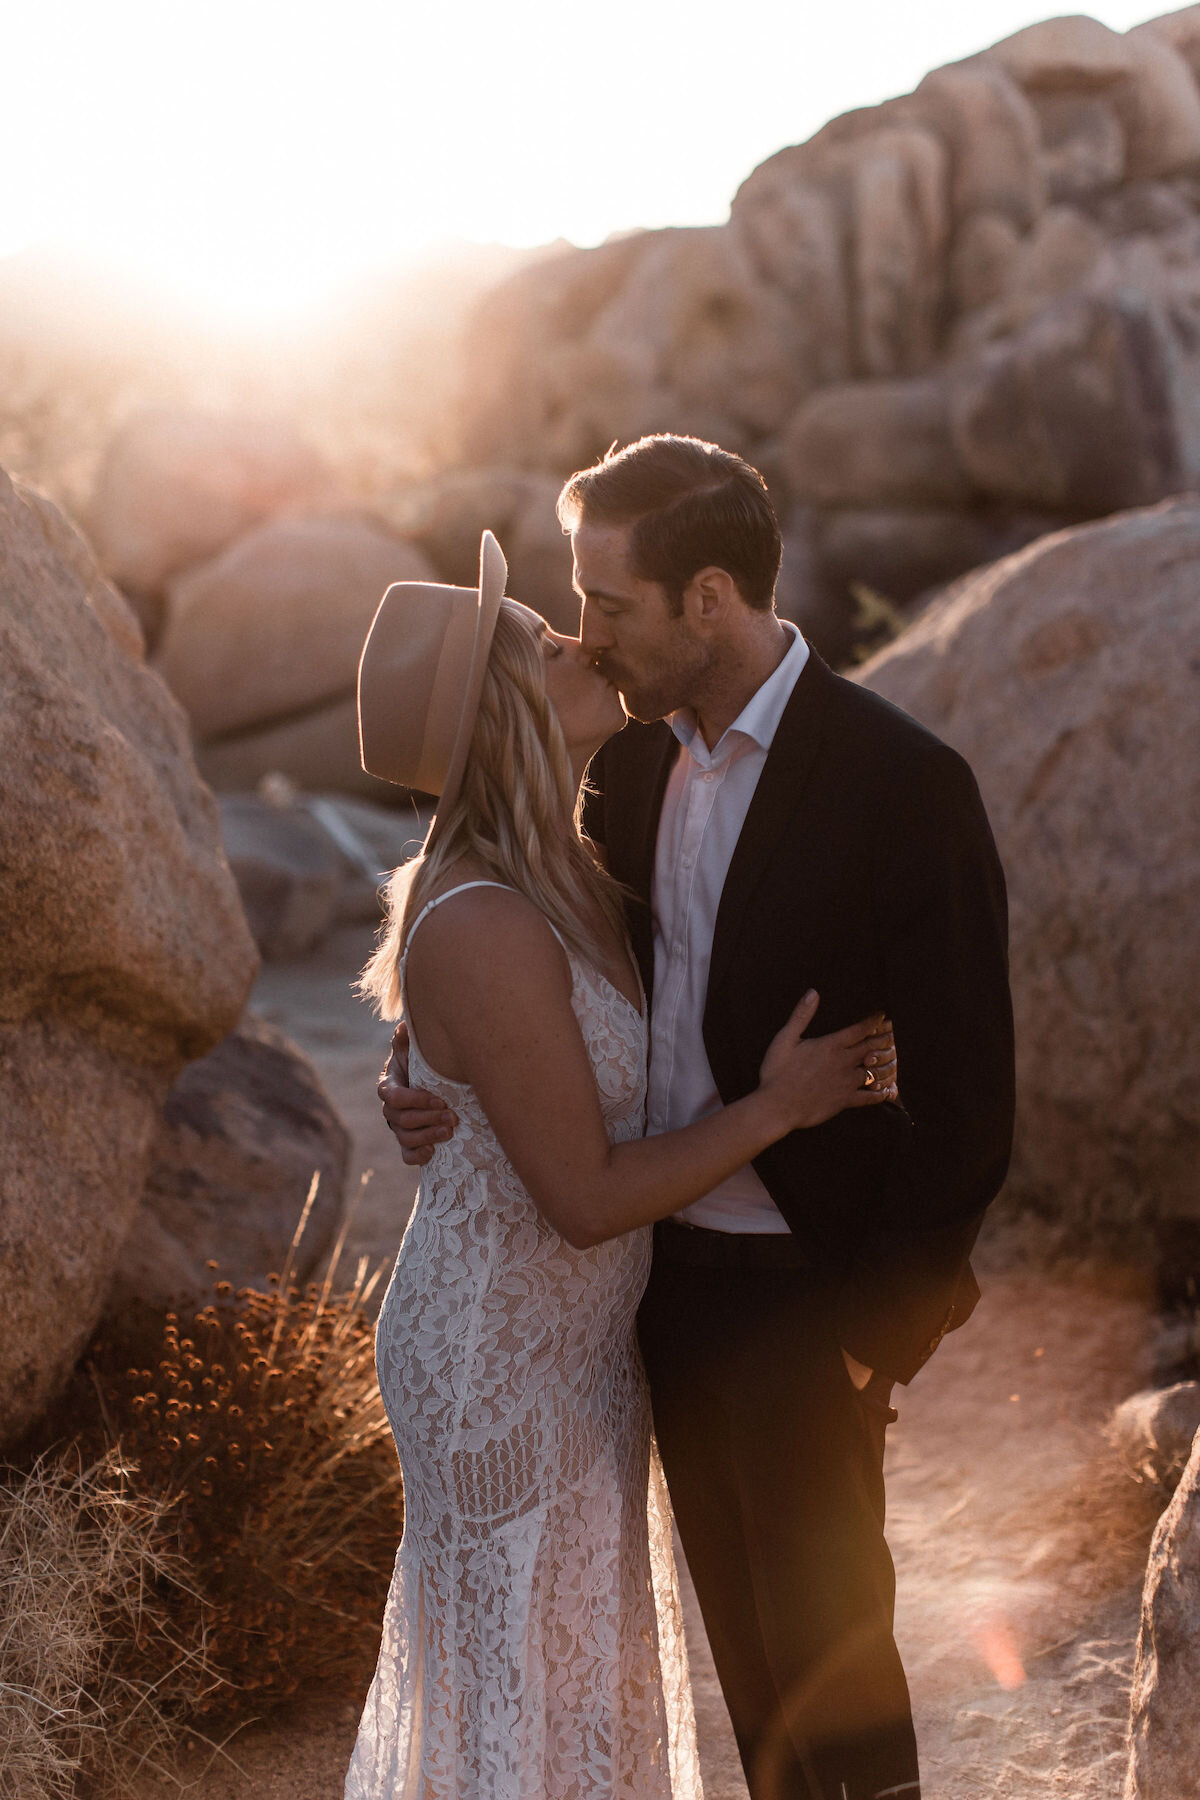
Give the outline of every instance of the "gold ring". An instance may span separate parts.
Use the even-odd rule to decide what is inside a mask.
[[[869,1088],[875,1085],[875,1074],[869,1069],[865,1069],[865,1078],[862,1084],[863,1088]]]

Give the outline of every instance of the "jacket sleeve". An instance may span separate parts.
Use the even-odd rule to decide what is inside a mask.
[[[985,1209],[1003,1183],[1011,1150],[1014,1104],[1013,1030],[1007,959],[1007,909],[1003,873],[974,776],[958,754],[940,745],[928,753],[914,779],[905,778],[882,835],[875,883],[879,938],[884,948],[887,1007],[896,1027],[900,1099],[910,1122],[891,1155],[871,1228],[860,1246],[838,1299],[841,1342],[856,1358],[904,1383],[910,1380],[947,1331],[965,1319],[979,1293],[967,1260]]]

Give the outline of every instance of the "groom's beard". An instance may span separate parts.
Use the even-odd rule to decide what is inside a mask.
[[[629,717],[642,722],[650,722],[665,718],[680,708],[693,706],[704,680],[717,660],[716,651],[698,647],[692,653],[666,659],[656,668],[643,671],[629,669],[621,659],[602,654],[597,660],[597,666],[602,675],[617,687]]]

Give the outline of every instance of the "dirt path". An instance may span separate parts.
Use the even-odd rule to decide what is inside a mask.
[[[1102,1437],[1103,1422],[1116,1402],[1145,1382],[1151,1319],[1128,1279],[1098,1271],[1055,1280],[1022,1269],[1010,1246],[991,1241],[982,1252],[985,1298],[968,1328],[947,1341],[910,1389],[902,1392],[888,1453],[889,1535],[898,1571],[897,1631],[913,1693],[927,1800],[1038,1800],[1045,1795],[1110,1800],[1120,1792],[1125,1721],[1142,1571],[1157,1509],[1151,1496],[1119,1473]],[[374,1087],[389,1037],[349,995],[347,980],[366,955],[368,932],[341,931],[315,959],[265,970],[254,1003],[312,1055],[355,1137],[357,1171],[373,1166],[351,1239],[352,1252],[376,1258],[394,1255],[415,1187],[379,1117]],[[195,1800],[338,1800],[356,1724],[354,1709],[309,1698],[280,1718],[242,1733],[216,1765],[199,1749],[181,1771]],[[693,1602],[688,1621],[707,1800],[745,1800],[745,1787]],[[153,1783],[136,1791],[147,1797],[167,1790]]]

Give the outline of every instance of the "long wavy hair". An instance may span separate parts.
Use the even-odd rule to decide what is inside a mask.
[[[567,944],[588,961],[605,960],[598,932],[590,922],[598,916],[619,938],[624,936],[621,888],[599,865],[582,831],[570,759],[558,719],[546,696],[543,657],[538,634],[523,612],[504,600],[498,617],[460,794],[441,821],[434,848],[394,871],[385,888],[386,916],[378,944],[356,985],[385,1019],[398,1019],[403,1011],[400,965],[412,923],[453,865],[468,856],[487,876],[526,895],[558,930]]]

